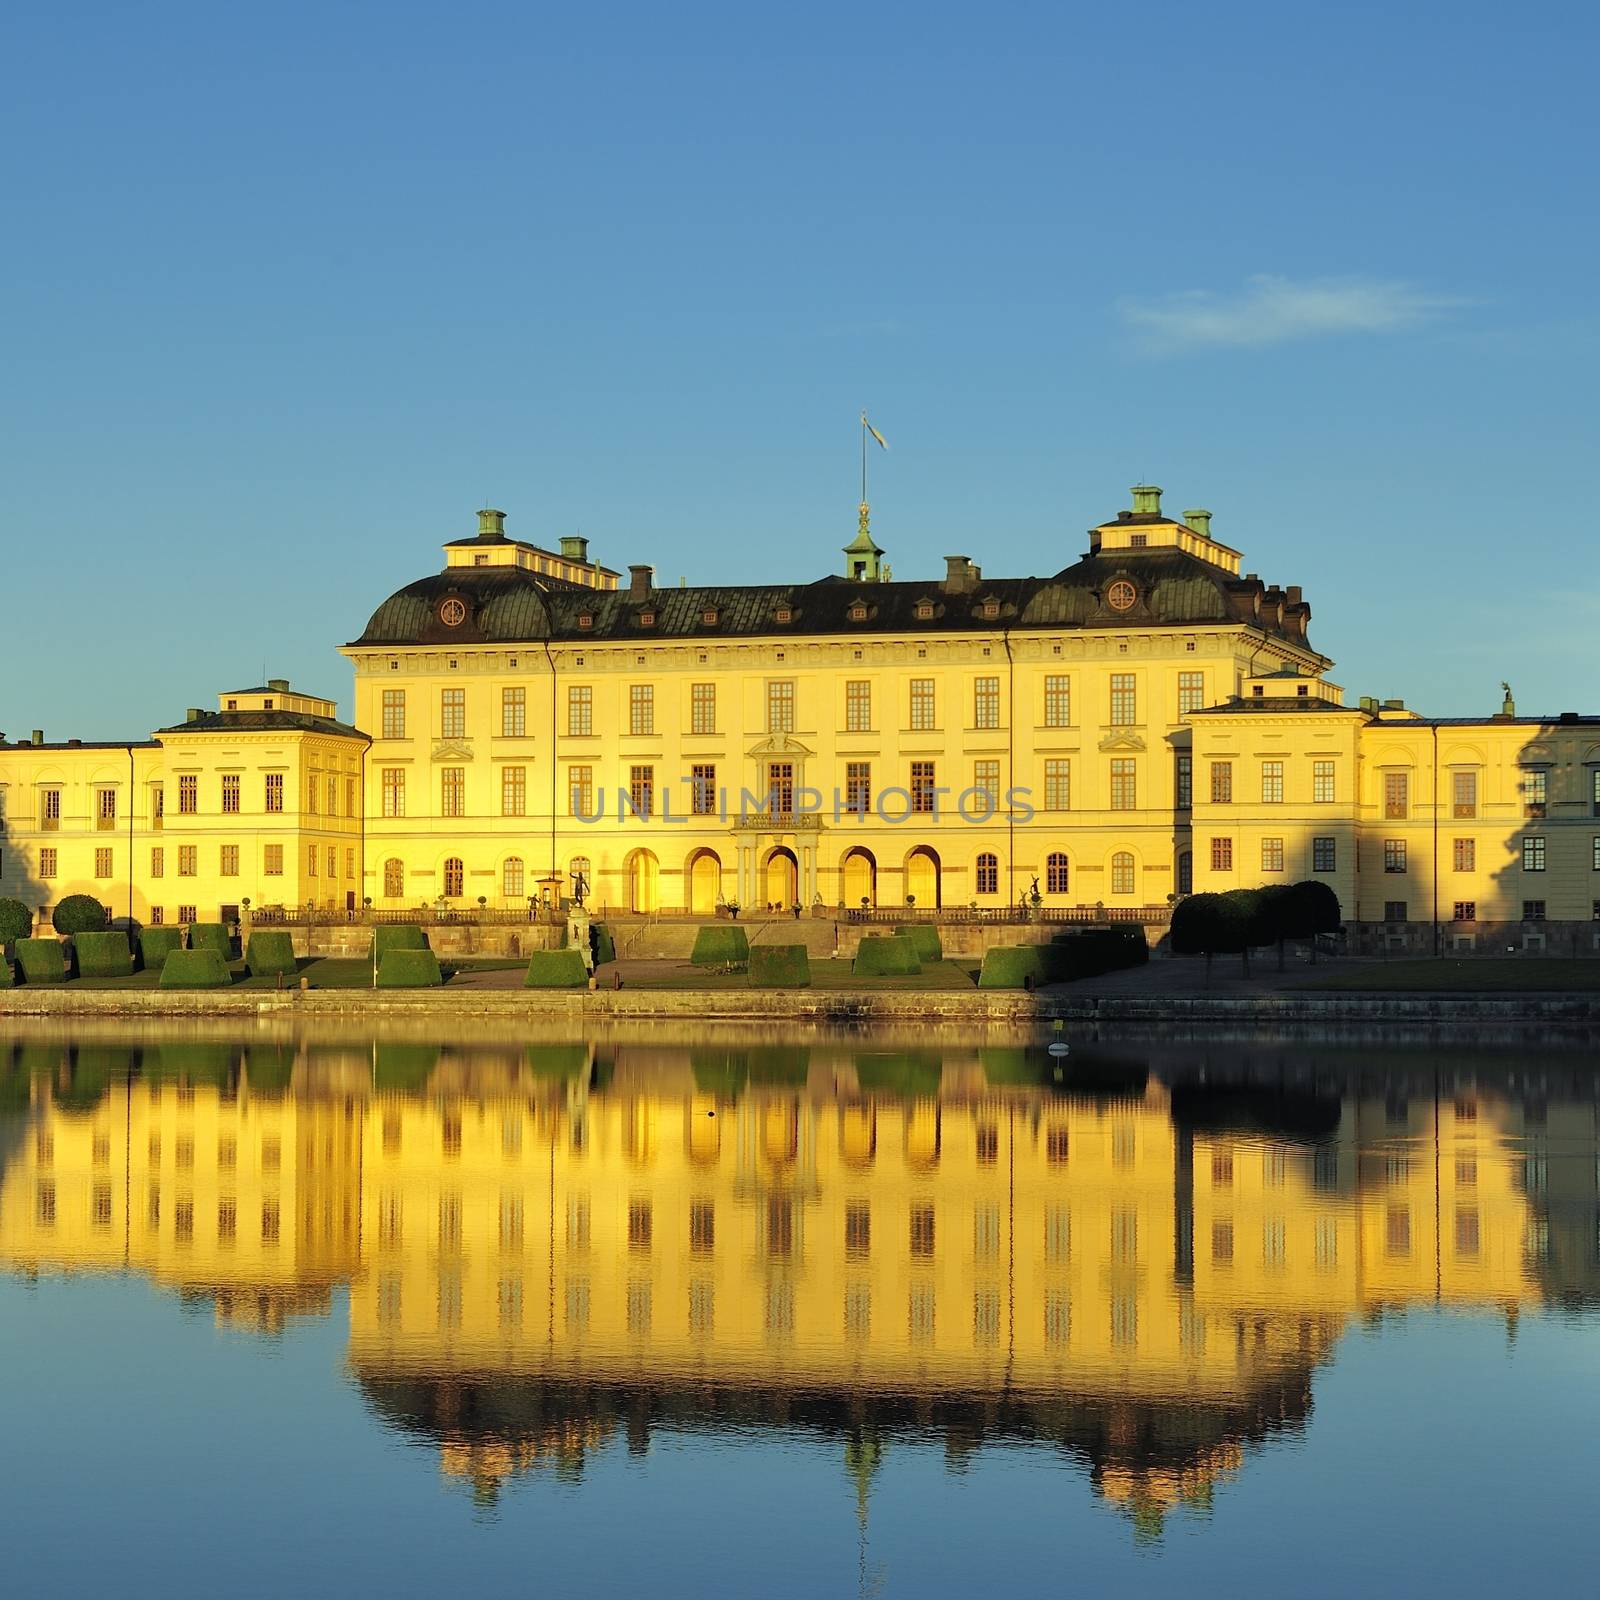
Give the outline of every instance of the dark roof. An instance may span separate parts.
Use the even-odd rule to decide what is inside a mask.
[[[107,750],[119,750],[153,748],[159,747],[156,739],[130,740],[82,740],[52,741],[35,744],[27,740],[12,741],[0,739],[0,750],[9,753],[32,750],[47,751],[60,751],[72,749]]]
[[[1358,706],[1340,705],[1308,694],[1304,697],[1292,696],[1233,697],[1223,704],[1202,708],[1189,715],[1217,715],[1243,712],[1298,713],[1334,713],[1371,716],[1373,714]]]
[[[245,710],[210,712],[176,725],[156,730],[159,736],[192,733],[258,732],[267,731],[299,731],[351,737],[370,742],[368,735],[351,726],[330,718],[292,711]]]
[[[287,694],[312,699],[331,700],[336,697],[322,695],[287,686],[281,682],[277,684],[269,684],[248,688],[239,688],[222,691],[224,697],[232,695],[274,695]]]
[[[513,567],[455,567],[409,584],[381,603],[354,644],[364,646],[603,640],[611,643],[654,638],[903,633],[1075,627],[1148,629],[1236,622],[1255,627],[1305,649],[1310,607],[1297,597],[1253,579],[1240,579],[1181,550],[1091,553],[1050,578],[981,578],[969,589],[952,593],[939,578],[870,584],[832,575],[809,583],[652,589],[642,600],[627,589],[596,590]],[[1139,597],[1129,611],[1113,611],[1105,604],[1105,591],[1117,577],[1132,581]],[[439,617],[445,599],[460,598],[467,611],[465,622],[448,628]],[[932,601],[932,617],[917,616],[919,602]],[[858,601],[867,607],[864,619],[849,615]],[[792,612],[788,623],[775,618],[780,606]],[[998,605],[998,616],[984,615],[987,603]]]

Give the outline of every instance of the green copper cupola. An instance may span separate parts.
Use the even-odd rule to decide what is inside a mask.
[[[846,557],[845,577],[856,581],[869,582],[884,582],[884,571],[881,560],[884,550],[876,544],[870,533],[868,504],[863,500],[859,508],[859,526],[856,538],[842,550]]]

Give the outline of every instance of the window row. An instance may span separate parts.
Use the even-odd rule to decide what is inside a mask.
[[[1327,874],[1337,871],[1337,839],[1332,836],[1314,836],[1311,841],[1310,867],[1313,874]],[[1278,835],[1260,839],[1260,872],[1268,874],[1278,874],[1287,871],[1285,840]],[[1229,873],[1235,870],[1235,839],[1231,836],[1211,836],[1209,843],[1210,868],[1215,873]]]
[[[1235,762],[1229,758],[1209,761],[1209,787],[1210,803],[1216,805],[1233,804],[1235,799]],[[1259,768],[1259,801],[1264,804],[1282,804],[1285,800],[1285,759],[1274,758],[1261,761]],[[1336,761],[1330,758],[1313,758],[1311,762],[1312,802],[1318,804],[1332,804],[1337,800]],[[1186,758],[1180,757],[1180,789],[1187,789],[1187,776],[1182,765]],[[1185,804],[1180,797],[1180,809]]]

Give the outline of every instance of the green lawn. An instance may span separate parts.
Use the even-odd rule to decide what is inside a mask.
[[[1295,985],[1296,990],[1319,992],[1454,993],[1600,992],[1600,960],[1521,957],[1507,959],[1477,958],[1390,961],[1335,973]]]

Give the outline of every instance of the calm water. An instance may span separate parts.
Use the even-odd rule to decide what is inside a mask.
[[[1593,1592],[1592,1490],[1600,1427],[1599,1080],[1590,1050],[1075,1040],[1064,1070],[1036,1042],[815,1034],[792,1043],[638,1030],[587,1042],[99,1029],[13,1031],[0,1052],[0,1537],[14,1594],[586,1593],[955,1596],[1014,1582],[1037,1592],[1378,1593]]]

